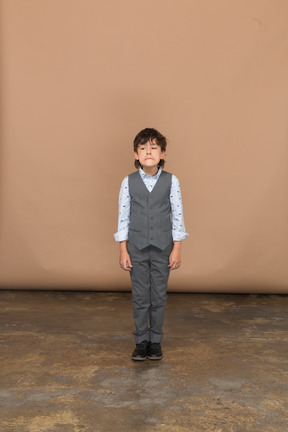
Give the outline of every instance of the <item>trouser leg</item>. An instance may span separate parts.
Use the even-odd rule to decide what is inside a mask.
[[[133,332],[135,343],[137,344],[145,340],[150,340],[150,334],[148,326],[149,319],[150,299],[150,247],[140,250],[128,241],[127,244],[127,249],[131,259],[132,267],[130,274],[132,285],[133,316],[135,327],[135,331]]]
[[[150,256],[150,277],[151,295],[150,299],[151,303],[150,314],[150,341],[160,343],[163,337],[163,327],[167,296],[167,288],[170,271],[168,266],[169,262],[169,257],[172,251],[174,243],[172,242],[168,247],[163,250],[161,250],[151,245]]]

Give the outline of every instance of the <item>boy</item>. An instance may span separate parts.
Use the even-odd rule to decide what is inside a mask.
[[[138,170],[125,177],[122,183],[119,196],[118,232],[114,234],[114,239],[120,243],[120,266],[124,271],[129,271],[132,284],[133,316],[135,325],[134,338],[136,346],[132,354],[132,360],[141,361],[146,359],[155,360],[162,359],[161,343],[163,336],[162,329],[167,296],[167,285],[170,271],[179,268],[181,264],[181,241],[189,235],[185,231],[180,187],[178,179],[170,173],[163,170],[166,153],[166,138],[156,130],[152,128],[146,128],[138,133],[134,140],[134,165]]]

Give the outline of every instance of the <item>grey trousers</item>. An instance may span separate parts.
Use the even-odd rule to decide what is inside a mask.
[[[130,256],[132,267],[130,274],[132,285],[133,316],[136,329],[133,333],[135,342],[137,344],[145,340],[160,343],[163,337],[163,326],[167,297],[167,287],[170,270],[168,266],[169,262],[169,257],[172,251],[174,244],[173,242],[163,250],[151,245],[141,250],[127,240],[127,250]]]

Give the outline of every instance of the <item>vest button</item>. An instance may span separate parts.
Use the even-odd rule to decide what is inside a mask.
[[[152,237],[149,239],[152,241],[155,239]]]
[[[150,220],[153,220],[155,218],[152,216],[151,215]]]

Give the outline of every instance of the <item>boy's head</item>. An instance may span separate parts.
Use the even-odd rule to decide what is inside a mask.
[[[134,152],[138,154],[138,150],[140,146],[145,144],[148,142],[155,145],[160,147],[161,149],[161,154],[162,152],[164,156],[165,155],[167,143],[166,138],[159,132],[156,129],[152,128],[145,128],[137,134],[134,140],[133,146],[134,148]],[[141,168],[141,164],[139,160],[135,159],[134,164],[137,169]],[[160,166],[163,168],[165,164],[165,162],[164,158],[161,158],[158,164]]]

